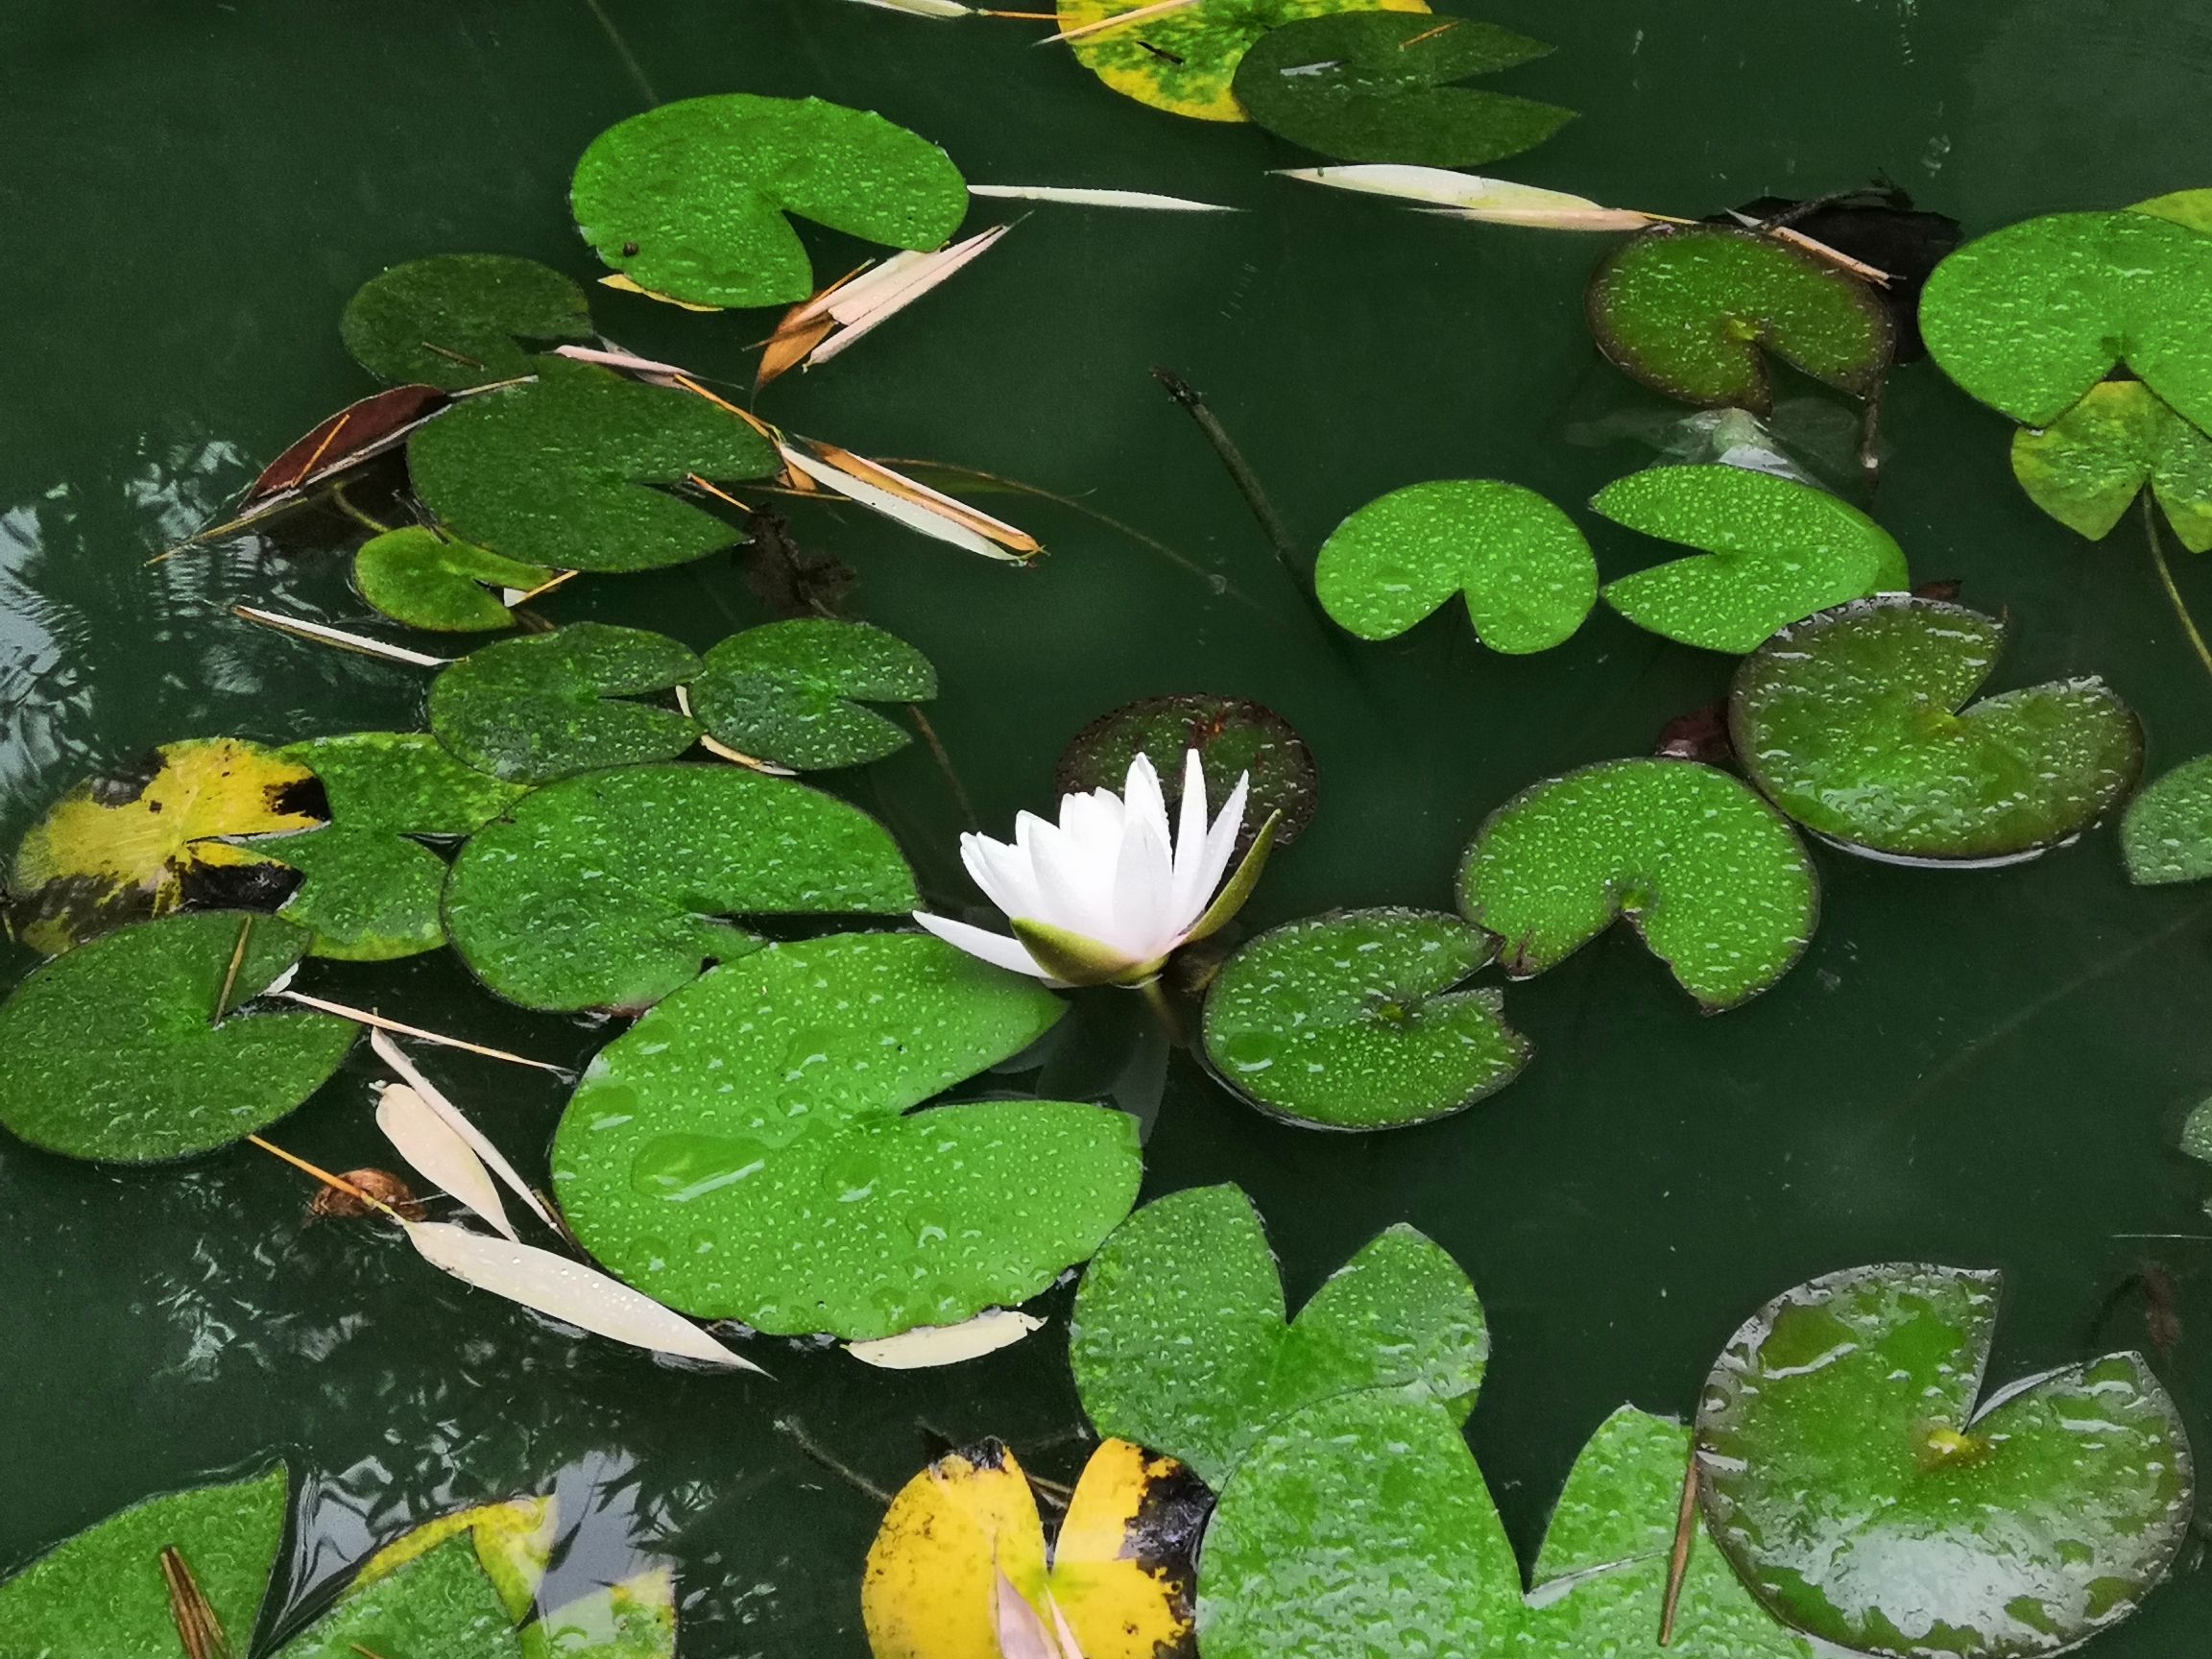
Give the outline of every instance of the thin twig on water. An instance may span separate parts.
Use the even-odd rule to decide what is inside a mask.
[[[844,1463],[814,1440],[794,1417],[780,1417],[773,1420],[773,1427],[792,1440],[806,1457],[881,1505],[888,1506],[892,1501],[892,1495],[875,1482]]]

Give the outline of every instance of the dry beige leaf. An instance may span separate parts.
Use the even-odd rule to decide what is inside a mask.
[[[517,1237],[500,1203],[496,1182],[473,1149],[415,1090],[403,1084],[384,1085],[374,1113],[378,1126],[405,1162],[422,1178],[456,1200],[512,1241]]]
[[[514,1191],[544,1225],[558,1232],[562,1229],[529,1185],[490,1140],[415,1065],[399,1045],[382,1030],[371,1030],[371,1047],[456,1135]]]
[[[897,1370],[927,1369],[963,1362],[1006,1348],[1043,1327],[1045,1320],[1021,1310],[993,1309],[960,1324],[916,1328],[894,1336],[847,1343],[847,1351],[855,1358],[878,1368]]]
[[[922,506],[862,477],[807,455],[786,444],[779,449],[789,470],[818,486],[832,490],[867,509],[922,534],[995,560],[1022,564],[1022,556],[1005,550],[939,508]]]

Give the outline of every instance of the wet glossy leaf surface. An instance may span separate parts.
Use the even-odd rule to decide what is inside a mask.
[[[673,759],[694,746],[697,725],[667,702],[644,700],[668,693],[698,675],[701,661],[689,648],[661,634],[585,621],[541,635],[489,644],[441,672],[430,689],[429,722],[440,742],[469,766],[514,782],[542,782],[601,767]]]
[[[375,1583],[344,1594],[331,1610],[278,1650],[278,1659],[358,1659],[366,1652],[392,1659],[521,1659],[521,1651],[508,1613],[468,1541],[456,1539],[440,1545]]]
[[[592,328],[584,293],[567,276],[535,261],[507,255],[456,253],[436,255],[390,268],[364,284],[349,301],[340,325],[347,349],[371,373],[389,382],[416,382],[456,392],[533,373],[534,360],[524,346],[591,339]]]
[[[553,1152],[557,1195],[581,1242],[608,1269],[670,1305],[701,1317],[732,1317],[772,1334],[831,1333],[851,1341],[965,1320],[992,1305],[1021,1303],[1092,1252],[1133,1204],[1141,1170],[1133,1118],[1085,1103],[1000,1099],[909,1110],[1027,1046],[1055,1022],[1065,1007],[1052,994],[921,934],[847,934],[770,947],[722,967],[663,1003],[596,1056],[564,1114]]]
[[[689,687],[694,716],[715,738],[752,757],[802,771],[857,765],[884,757],[912,741],[904,727],[860,704],[923,701],[936,696],[936,670],[917,649],[885,631],[864,623],[806,618],[770,623],[728,637],[708,651]]]
[[[361,595],[382,614],[410,626],[442,633],[512,630],[516,619],[498,590],[511,588],[527,591],[547,581],[553,573],[542,566],[524,564],[419,526],[407,526],[373,537],[354,554],[353,582]]]
[[[1248,802],[1236,855],[1241,857],[1262,825],[1280,812],[1275,843],[1286,846],[1302,833],[1317,809],[1319,779],[1311,751],[1289,723],[1274,710],[1248,699],[1206,694],[1183,694],[1140,700],[1101,716],[1078,733],[1058,758],[1054,786],[1062,795],[1104,788],[1119,792],[1138,755],[1153,757],[1171,822],[1179,809],[1182,792],[1181,757],[1193,748],[1199,752],[1210,809],[1217,811],[1241,777],[1249,780]]]
[[[2201,756],[2179,764],[2144,788],[2128,805],[2119,830],[2122,853],[2130,879],[2142,886],[2199,880],[2212,876],[2212,756]]]
[[[467,1536],[482,1571],[492,1583],[511,1622],[519,1623],[528,1618],[560,1539],[560,1517],[554,1498],[533,1496],[448,1512],[409,1530],[365,1561],[349,1588],[356,1593],[394,1574],[452,1539]]]
[[[2045,513],[2092,541],[2106,537],[2147,485],[2178,539],[2193,552],[2212,551],[2212,442],[2138,381],[2106,381],[2092,387],[2082,400],[2045,428],[2023,428],[2014,435],[2011,451],[2012,471],[2026,493]]]

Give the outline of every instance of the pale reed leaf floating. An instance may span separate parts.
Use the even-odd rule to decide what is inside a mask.
[[[375,1112],[376,1124],[408,1166],[431,1185],[450,1195],[509,1240],[518,1239],[499,1199],[496,1183],[474,1150],[416,1091],[403,1084],[384,1085]]]
[[[911,15],[933,18],[950,18],[973,14],[973,9],[957,0],[856,0],[860,4]]]
[[[1034,1608],[1000,1568],[996,1572],[993,1595],[994,1631],[1000,1659],[1068,1659],[1060,1644]]]
[[[300,966],[296,964],[262,992],[263,997],[277,997],[345,1018],[378,1030],[411,1036],[420,1040],[567,1078],[573,1074],[560,1066],[456,1038],[383,1017],[373,1011],[362,1009],[289,989]]]
[[[1069,1623],[1057,1600],[1048,1588],[1046,1592],[1046,1604],[1052,1616],[1053,1625],[1064,1659],[1087,1659],[1078,1638]]]
[[[433,656],[345,632],[334,627],[245,605],[236,605],[231,610],[240,617],[276,630],[361,654],[425,668],[442,668],[456,660]]]
[[[563,1230],[533,1190],[491,1141],[415,1065],[402,1048],[383,1030],[372,1029],[371,1049],[392,1069],[429,1110],[436,1114],[510,1189],[545,1226],[558,1233]]]
[[[1045,1320],[1018,1310],[994,1309],[957,1325],[920,1327],[893,1336],[847,1343],[847,1351],[855,1358],[874,1367],[891,1370],[918,1370],[955,1364],[1009,1347],[1044,1326]]]
[[[925,508],[868,480],[806,455],[787,444],[780,448],[787,468],[817,485],[838,493],[860,506],[924,535],[1000,562],[1022,563],[1022,555],[1005,550],[937,508]]]
[[[1041,553],[1043,545],[1030,534],[878,462],[821,441],[806,440],[816,456],[830,466],[875,485],[920,507],[936,512],[1012,551],[1023,554]]]
[[[1585,197],[1437,168],[1400,164],[1358,164],[1281,170],[1279,176],[1343,190],[1377,194],[1446,210],[1454,216],[1481,222],[1579,231],[1638,230],[1666,219],[1638,210],[1609,208]]]
[[[1242,208],[1145,192],[1043,185],[970,185],[971,195],[983,198],[1030,201],[1054,204],[1112,208],[1211,213],[1239,212]]]
[[[570,345],[554,347],[552,354],[587,363],[627,372],[652,383],[669,386],[676,385],[675,377],[688,373],[681,367],[639,356],[626,351]]]
[[[896,256],[832,297],[827,310],[840,326],[809,353],[803,366],[809,369],[828,362],[893,316],[936,288],[995,245],[1011,227],[998,226],[937,252],[915,256],[913,263],[901,268],[893,278],[871,287],[868,279],[901,265],[907,255]]]

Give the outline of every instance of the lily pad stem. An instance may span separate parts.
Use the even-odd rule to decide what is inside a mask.
[[[1302,589],[1306,584],[1305,573],[1299,569],[1294,541],[1246,460],[1196,389],[1173,371],[1154,366],[1152,375],[1194,421],[1214,451],[1268,540],[1277,558]]]
[[[2208,674],[2212,674],[2212,651],[2194,620],[2176,583],[2157,530],[2156,509],[2152,492],[2146,491],[2142,496],[2141,506],[2146,537],[2158,578],[2196,654]]]
[[[1189,1039],[1180,1017],[1164,989],[1162,976],[1156,974],[1135,986],[1171,1045],[1178,1048],[1189,1047]]]
[[[883,1506],[888,1507],[892,1501],[892,1494],[838,1459],[812,1437],[796,1418],[786,1416],[773,1419],[772,1427],[791,1439],[806,1457]]]
[[[971,830],[979,830],[980,822],[945,746],[930,721],[918,704],[909,703],[905,707],[925,743],[948,783],[962,815]]]
[[[388,534],[390,528],[355,505],[347,494],[346,485],[341,483],[333,486],[331,493],[332,503],[346,516],[376,535]]]

